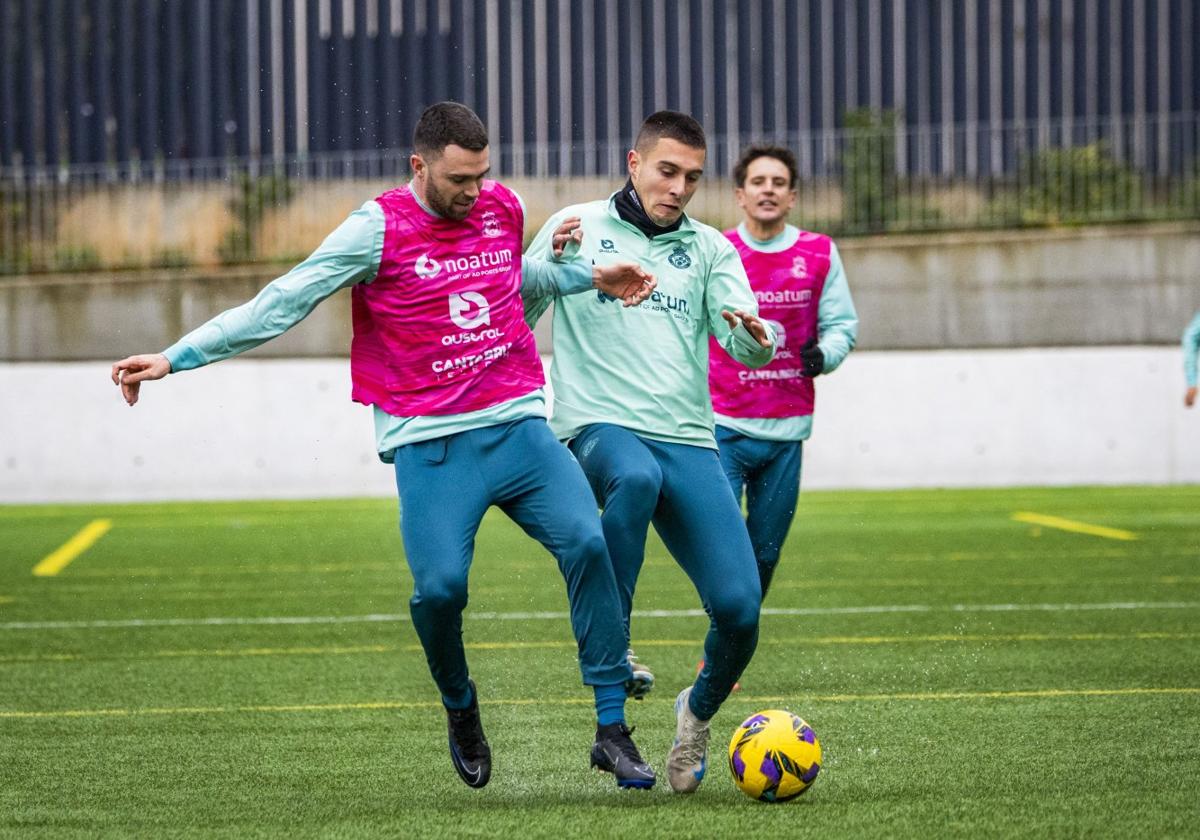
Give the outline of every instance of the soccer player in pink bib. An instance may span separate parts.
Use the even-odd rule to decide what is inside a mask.
[[[733,169],[737,201],[744,215],[741,225],[724,233],[741,257],[763,319],[774,326],[778,349],[770,364],[752,371],[715,352],[710,354],[709,378],[721,464],[737,498],[746,500],[748,529],[765,597],[796,510],[799,490],[803,444],[811,434],[815,397],[814,378],[835,371],[856,343],[858,320],[837,248],[829,237],[799,229],[785,221],[796,200],[798,175],[794,155],[786,148],[755,145],[745,150]]]
[[[215,317],[161,353],[131,356],[112,365],[112,377],[131,406],[138,400],[140,383],[237,355],[298,324],[320,301],[342,288],[352,288],[353,332],[351,351],[352,399],[374,407],[377,449],[382,461],[394,464],[406,558],[415,582],[410,613],[447,713],[451,763],[466,785],[483,788],[491,776],[491,750],[483,731],[476,687],[469,674],[462,638],[462,618],[476,533],[487,508],[496,505],[555,556],[566,584],[583,681],[593,688],[598,721],[591,764],[614,774],[620,787],[649,788],[656,782],[653,770],[642,760],[623,717],[627,682],[631,679],[618,592],[592,492],[578,464],[547,426],[542,365],[523,315],[523,295],[559,297],[595,289],[632,307],[654,292],[654,279],[632,263],[595,267],[581,260],[559,264],[522,258],[524,207],[514,192],[489,179],[488,133],[476,115],[463,105],[447,102],[428,107],[415,126],[411,182],[367,202],[336,229],[308,259],[264,288],[253,300]],[[555,252],[578,235],[576,223],[555,236]]]

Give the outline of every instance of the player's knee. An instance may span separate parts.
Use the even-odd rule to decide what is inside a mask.
[[[736,636],[751,636],[757,631],[761,601],[761,594],[756,587],[752,590],[747,588],[737,592],[728,592],[711,606],[712,618],[722,632]]]
[[[468,598],[466,580],[455,576],[448,576],[422,581],[414,598],[414,605],[419,605],[427,609],[438,612],[447,611],[462,611],[466,607]]]
[[[603,562],[608,560],[608,551],[603,532],[598,529],[591,529],[577,540],[576,549],[582,559],[591,562]]]
[[[566,564],[576,564],[588,567],[597,564],[607,565],[609,561],[608,551],[603,533],[599,528],[590,527],[580,531],[568,542],[563,559]]]
[[[610,500],[610,504],[619,499],[622,503],[633,507],[653,509],[656,505],[662,484],[662,475],[659,470],[647,468],[637,468],[624,473],[619,477]]]

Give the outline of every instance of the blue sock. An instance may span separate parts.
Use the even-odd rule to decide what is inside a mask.
[[[462,710],[470,707],[475,697],[475,696],[469,683],[460,695],[453,696],[442,695],[442,701],[444,706],[449,709],[456,710]]]
[[[624,708],[626,699],[625,688],[623,683],[608,685],[593,685],[598,724],[602,726],[617,723],[625,723]]]

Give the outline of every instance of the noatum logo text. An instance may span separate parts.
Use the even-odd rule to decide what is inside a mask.
[[[463,257],[448,257],[443,259],[441,263],[441,269],[462,272],[482,268],[500,266],[512,262],[513,256],[511,249],[506,248]]]

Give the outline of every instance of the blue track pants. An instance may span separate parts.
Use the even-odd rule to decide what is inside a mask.
[[[744,492],[747,509],[746,523],[759,571],[762,593],[765,598],[784,543],[795,515],[799,492],[803,445],[802,441],[777,442],[748,437],[718,425],[716,431],[722,467],[740,505]]]
[[[674,558],[692,581],[709,616],[710,627],[704,643],[705,666],[696,679],[690,700],[693,711],[704,720],[713,717],[752,657],[757,642],[760,590],[753,552],[740,512],[714,450],[703,447],[654,441],[612,424],[587,426],[570,444],[603,510],[601,520],[616,576],[627,634],[634,590],[643,561],[648,528],[651,522]]]
[[[617,591],[593,497],[573,455],[555,439],[544,419],[531,418],[397,447],[394,463],[401,508],[401,529],[407,560],[415,582],[410,611],[433,677],[445,700],[469,696],[467,663],[462,638],[462,614],[468,600],[468,574],[475,551],[475,537],[486,510],[494,504],[552,553],[566,582],[572,628],[577,641],[583,681],[589,685],[623,684],[630,676]]]

